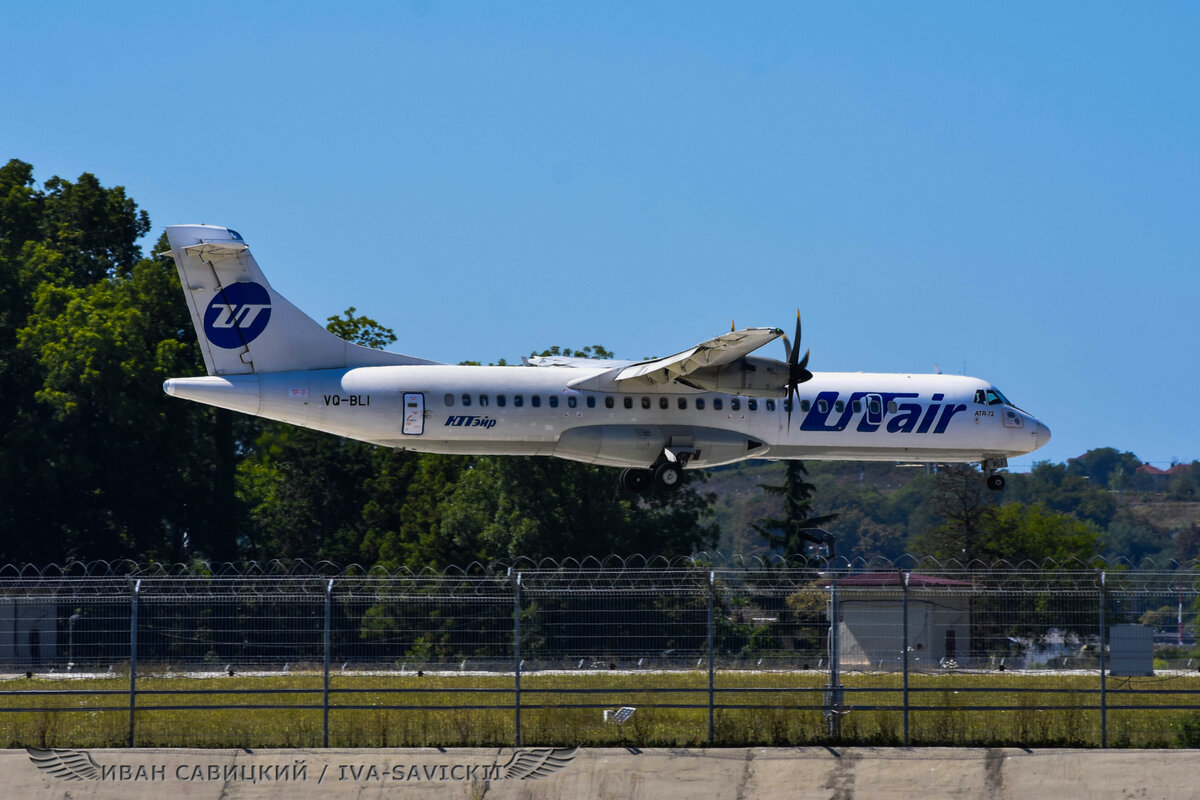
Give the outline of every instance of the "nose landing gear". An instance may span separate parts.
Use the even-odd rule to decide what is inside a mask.
[[[994,491],[1000,491],[1004,489],[1006,484],[1005,477],[997,472],[1000,469],[1008,466],[1006,457],[1000,459],[986,459],[982,461],[981,465],[986,475],[986,484],[988,488]]]

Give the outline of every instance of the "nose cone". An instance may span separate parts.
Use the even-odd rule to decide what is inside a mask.
[[[1045,425],[1039,421],[1035,423],[1034,438],[1034,449],[1037,449],[1047,444],[1051,438],[1051,430]]]

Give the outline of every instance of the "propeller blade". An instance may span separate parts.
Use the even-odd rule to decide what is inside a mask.
[[[785,385],[786,391],[787,425],[790,431],[790,418],[798,397],[798,385],[812,379],[813,375],[807,368],[811,352],[807,349],[802,359],[800,358],[799,350],[802,334],[802,326],[800,313],[798,309],[795,332],[795,344],[793,345],[784,333],[783,337],[788,368],[788,377]]]

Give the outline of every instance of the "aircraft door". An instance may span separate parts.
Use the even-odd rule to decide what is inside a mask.
[[[404,418],[402,432],[406,435],[419,435],[423,434],[425,412],[423,393],[404,393],[403,398],[403,408]]]
[[[877,394],[869,394],[864,397],[866,405],[866,419],[869,424],[878,426],[882,424],[883,420],[883,403],[881,395]]]

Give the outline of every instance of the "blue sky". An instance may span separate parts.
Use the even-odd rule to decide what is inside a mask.
[[[738,324],[790,326],[799,307],[815,370],[964,373],[988,379],[1053,428],[1054,441],[1029,459],[1063,461],[1096,446],[1114,446],[1160,465],[1200,458],[1200,321],[1200,6],[1182,3],[927,4],[481,3],[192,3],[8,3],[0,30],[0,157],[30,161],[39,180],[88,172],[128,190],[156,226],[188,222],[228,225],[242,231],[276,288],[320,320],[352,305],[398,332],[397,350],[444,361],[513,359],[545,346],[603,344],[627,359],[675,352]]]

